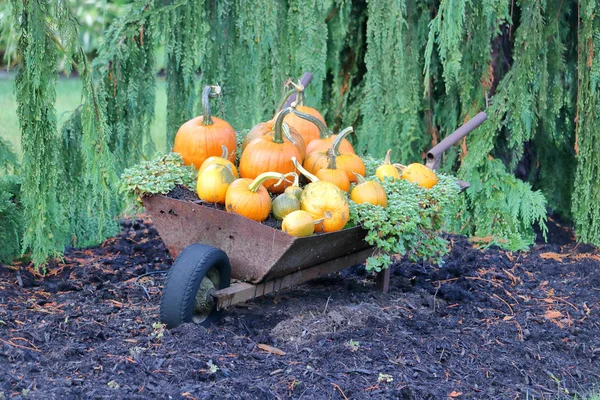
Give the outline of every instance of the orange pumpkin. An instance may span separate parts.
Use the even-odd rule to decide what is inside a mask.
[[[418,163],[414,163],[407,166],[404,166],[400,164],[394,164],[394,166],[402,171],[401,178],[417,184],[425,188],[429,189],[438,183],[438,179],[435,173],[425,165]]]
[[[392,165],[390,161],[391,149],[389,149],[386,154],[386,156],[383,164],[379,166],[376,170],[376,175],[382,183],[386,178],[390,178],[394,180],[400,179],[400,175],[397,168],[393,165]]]
[[[346,171],[346,173],[350,182],[356,182],[356,178],[353,173],[354,172],[365,176],[366,170],[364,163],[360,157],[352,153],[341,154],[339,151],[339,146],[346,135],[354,130],[350,127],[341,132],[334,141],[331,150],[336,156],[337,169]],[[328,152],[313,152],[307,156],[303,164],[304,168],[314,175],[321,169],[327,168],[329,161],[329,157]]]
[[[212,156],[218,156],[222,154],[222,146],[225,145],[229,153],[229,161],[235,162],[236,146],[236,135],[234,130],[231,125],[224,120],[211,116],[209,98],[218,96],[220,92],[220,86],[205,86],[202,95],[203,115],[192,119],[183,124],[179,129],[176,135],[174,143],[173,151],[181,155],[185,165],[194,165],[195,169],[199,169],[205,160]]]
[[[248,144],[253,140],[257,138],[265,135],[269,135],[272,137],[274,133],[274,127],[276,120],[276,116],[274,118],[268,121],[260,123],[254,126],[247,134],[244,139],[242,143],[242,151],[244,151]],[[306,154],[306,148],[304,140],[302,137],[294,128],[288,127],[289,131],[289,135],[291,139],[284,135],[283,140],[285,141],[294,143],[296,145],[300,152],[302,159],[304,159]]]
[[[301,159],[301,154],[297,147],[289,141],[283,141],[282,126],[285,116],[291,112],[290,107],[279,114],[275,123],[273,135],[263,135],[251,141],[246,147],[241,156],[239,167],[240,177],[253,179],[265,172],[277,172],[283,174],[289,173],[294,171],[294,166],[290,159],[293,157]],[[265,187],[272,193],[282,193],[286,187],[292,184],[286,180],[282,185],[275,185],[276,180],[269,180],[264,183]]]
[[[380,206],[384,208],[387,206],[387,196],[383,187],[379,182],[365,179],[362,175],[355,174],[358,182],[358,185],[354,187],[350,195],[350,199],[356,203],[362,204],[363,203],[369,203]]]
[[[329,163],[327,168],[321,169],[315,174],[318,179],[322,181],[330,182],[334,184],[338,187],[345,192],[349,192],[350,188],[350,182],[346,173],[344,170],[337,169],[336,157],[334,152],[330,151],[329,159]]]
[[[239,176],[237,169],[233,163],[229,160],[228,149],[224,144],[222,147],[222,152],[221,156],[212,156],[205,160],[198,171],[198,175],[202,174],[205,169],[212,165],[220,165],[224,166],[229,167],[233,175],[236,179],[240,177]]]
[[[298,163],[296,159],[292,159],[297,169],[308,178],[311,182],[305,187],[300,199],[301,209],[309,213],[314,220],[323,220],[320,224],[315,225],[315,232],[331,232],[343,229],[349,219],[349,204],[345,193],[335,185],[330,182],[321,181],[315,176],[311,174]]]
[[[306,154],[310,155],[311,153],[319,151],[324,152],[331,148],[335,139],[338,135],[333,134],[325,125],[322,121],[309,114],[303,113],[296,107],[293,112],[297,116],[303,119],[307,120],[316,125],[319,131],[319,138],[313,140],[309,143],[307,143],[306,150]],[[348,153],[354,154],[355,152],[352,145],[347,139],[343,139],[339,148],[339,152],[343,154]],[[351,129],[350,127],[345,129]],[[344,132],[343,130],[340,134]]]
[[[231,183],[227,189],[225,203],[227,211],[238,214],[253,220],[260,222],[264,221],[268,216],[271,210],[271,198],[263,184],[267,180],[278,180],[279,183],[286,179],[285,175],[279,173],[267,172],[259,175],[256,179],[242,178],[236,180]]]

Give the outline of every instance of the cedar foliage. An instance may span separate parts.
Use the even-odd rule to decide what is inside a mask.
[[[424,152],[482,109],[490,115],[487,122],[444,156],[441,169],[471,182],[474,186],[463,196],[460,215],[453,219],[456,230],[464,234],[495,237],[499,244],[517,250],[533,243],[535,223],[544,227],[546,207],[575,220],[581,240],[600,244],[598,169],[598,52],[593,50],[600,36],[596,1],[528,0],[369,0],[253,0],[193,1],[133,0],[123,14],[108,29],[91,69],[76,40],[78,28],[70,13],[68,1],[12,0],[15,30],[19,35],[20,70],[16,85],[24,153],[22,199],[27,230],[23,242],[25,251],[32,250],[36,265],[59,251],[69,237],[70,245],[89,245],[111,235],[116,228],[115,218],[123,208],[115,179],[125,168],[153,154],[148,126],[154,117],[156,46],[165,42],[168,106],[166,139],[169,151],[179,124],[199,113],[199,86],[218,82],[223,88],[222,104],[214,110],[241,131],[273,116],[285,79],[309,70],[315,75],[306,93],[307,104],[319,108],[333,130],[353,124],[355,149],[381,158],[390,146],[399,162],[421,162]],[[61,56],[77,65],[83,84],[82,105],[62,128],[58,141],[54,104],[57,62]]]

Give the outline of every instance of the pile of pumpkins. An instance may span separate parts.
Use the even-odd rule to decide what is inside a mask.
[[[323,118],[317,110],[303,104],[303,86],[291,82],[292,88],[283,96],[281,105],[293,94],[297,93],[297,101],[287,108],[278,110],[273,119],[258,124],[249,131],[243,142],[241,157],[236,167],[236,133],[229,123],[210,114],[210,98],[220,95],[220,86],[206,86],[202,93],[203,114],[183,124],[177,132],[173,150],[181,155],[185,165],[192,165],[198,170],[197,195],[206,202],[224,204],[227,211],[261,222],[272,213],[275,218],[282,221],[282,230],[293,236],[308,236],[316,232],[331,232],[343,229],[349,218],[348,198],[357,203],[369,203],[383,207],[387,207],[387,198],[383,187],[377,180],[365,180],[365,165],[345,136],[353,132],[352,126],[334,135],[326,126]],[[385,178],[406,179],[428,189],[437,183],[437,175],[423,165],[417,163],[406,166],[390,163],[390,149],[383,164],[377,168],[376,175],[382,182]],[[300,186],[300,174],[310,182],[303,187]]]

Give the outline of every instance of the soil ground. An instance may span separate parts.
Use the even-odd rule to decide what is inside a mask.
[[[147,216],[123,223],[123,233],[98,247],[82,250],[69,249],[62,260],[51,265],[47,277],[36,276],[28,265],[0,266],[0,398],[70,399],[74,398],[105,399],[191,398],[206,399],[503,399],[562,398],[591,392],[600,381],[600,251],[574,242],[571,230],[552,222],[549,243],[536,245],[527,253],[510,253],[494,248],[479,250],[463,237],[450,237],[452,249],[441,267],[399,261],[393,266],[390,293],[376,292],[374,279],[360,265],[292,289],[234,307],[209,329],[189,323],[168,331],[158,324],[158,306],[165,274],[144,274],[167,270],[172,261]]]

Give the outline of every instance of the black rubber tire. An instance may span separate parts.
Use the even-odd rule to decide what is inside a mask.
[[[227,254],[220,249],[199,243],[187,246],[179,255],[173,264],[168,274],[162,293],[160,308],[160,319],[169,329],[184,323],[192,321],[196,295],[203,279],[211,268],[215,268],[219,273],[219,279],[218,290],[230,287],[231,275],[231,267]],[[205,320],[199,324],[207,326],[220,318],[220,311],[213,309]]]

